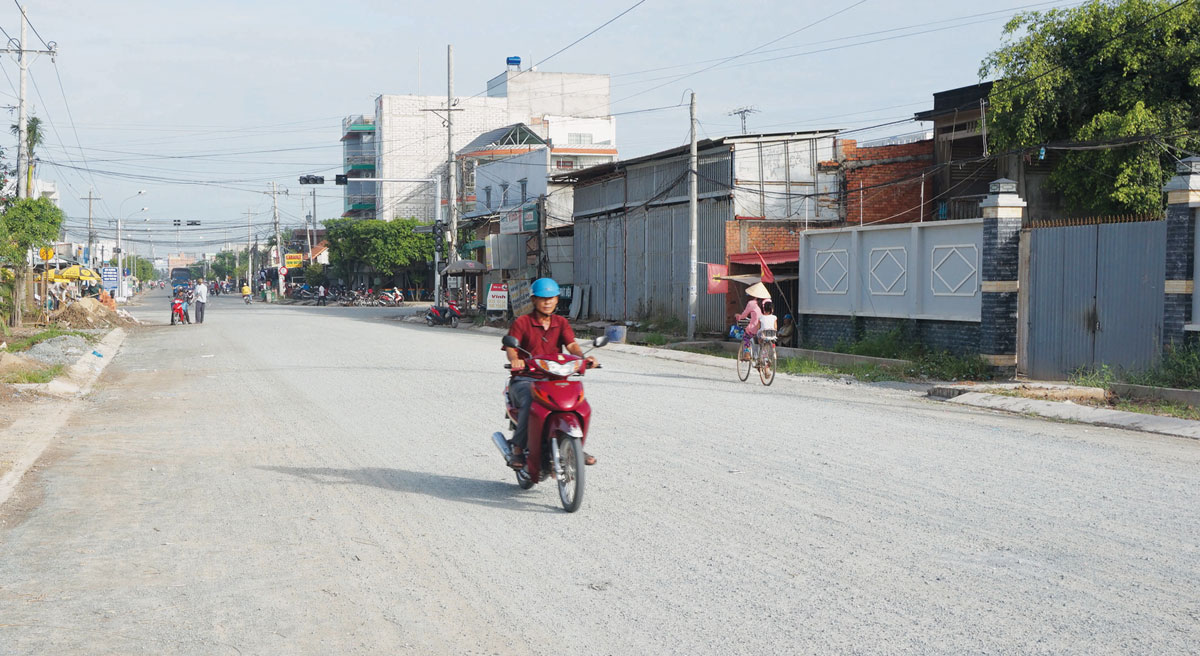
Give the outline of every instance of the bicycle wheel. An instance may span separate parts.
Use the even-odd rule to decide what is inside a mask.
[[[763,385],[767,386],[771,385],[775,376],[777,365],[777,351],[774,343],[764,344],[760,360],[759,373]]]
[[[744,382],[748,379],[754,360],[753,345],[748,346],[744,341],[740,349],[739,348],[736,360],[739,379]]]

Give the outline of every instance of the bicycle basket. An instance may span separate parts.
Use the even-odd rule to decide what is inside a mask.
[[[750,318],[745,318],[738,320],[737,325],[742,328],[749,326],[750,322]]]
[[[735,325],[730,327],[729,334],[730,339],[742,339],[744,335],[744,328]]]

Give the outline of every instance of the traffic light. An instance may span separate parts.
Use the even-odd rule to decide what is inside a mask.
[[[181,224],[181,220],[173,220],[173,222],[172,222],[174,227],[179,227]]]
[[[335,177],[335,185],[347,185],[347,176],[343,174],[336,174]]]
[[[189,226],[198,226],[201,224],[199,220],[187,220],[186,225]]]
[[[309,175],[299,176],[299,183],[303,185],[306,184],[324,184],[324,176]]]
[[[434,225],[433,233],[434,237],[435,251],[440,252],[443,246],[444,232],[445,228],[442,222],[438,221]]]

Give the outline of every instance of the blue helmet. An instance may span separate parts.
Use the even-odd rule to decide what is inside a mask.
[[[531,286],[531,296],[535,297],[546,298],[556,297],[560,295],[561,290],[557,282],[551,278],[541,278],[534,281]]]

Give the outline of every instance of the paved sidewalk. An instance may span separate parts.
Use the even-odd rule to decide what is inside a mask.
[[[1177,418],[1090,407],[1066,401],[1046,401],[976,392],[970,392],[952,398],[947,402],[1023,414],[1032,414],[1042,417],[1109,427],[1126,429],[1194,439],[1200,439],[1200,422]]]

